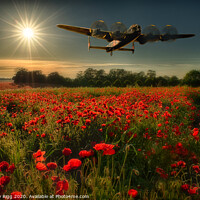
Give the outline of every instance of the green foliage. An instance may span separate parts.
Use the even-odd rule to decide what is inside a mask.
[[[191,71],[187,73],[184,77],[182,82],[183,82],[184,85],[186,85],[194,87],[199,87],[200,85],[200,70],[191,70]]]
[[[117,87],[136,86],[148,86],[157,87],[176,86],[180,84],[196,87],[200,86],[200,72],[197,70],[193,70],[187,73],[182,81],[175,76],[170,77],[166,76],[162,76],[156,77],[156,72],[152,70],[148,70],[146,76],[144,72],[134,73],[127,71],[123,69],[111,69],[108,74],[102,69],[99,70],[91,68],[86,69],[83,73],[83,71],[78,72],[75,79],[65,78],[57,72],[53,72],[46,76],[40,71],[30,71],[30,72],[23,68],[22,68],[17,71],[16,75],[12,78],[16,84],[26,84],[30,85],[34,87],[48,86],[52,86],[56,87],[58,86],[73,87],[104,87],[113,86]]]

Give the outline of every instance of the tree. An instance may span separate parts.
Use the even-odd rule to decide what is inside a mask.
[[[121,87],[122,85],[121,81],[118,79],[117,79],[113,82],[113,86],[117,87]]]
[[[12,79],[13,79],[15,84],[24,84],[28,82],[27,79],[28,81],[28,73],[27,69],[23,68],[19,68],[16,74],[15,75]]]
[[[176,77],[178,76],[174,76],[170,77],[169,81],[169,85],[172,86],[176,86],[180,84],[180,80]]]
[[[63,85],[65,84],[65,78],[62,76],[57,72],[54,72],[50,73],[47,77],[47,82],[48,84]]]
[[[155,79],[156,77],[156,72],[153,70],[148,70],[147,73],[147,77],[151,79]]]
[[[193,70],[189,71],[184,77],[183,80],[183,84],[194,87],[196,87],[200,86],[200,70]]]

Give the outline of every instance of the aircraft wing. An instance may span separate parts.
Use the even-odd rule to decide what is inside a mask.
[[[178,34],[176,35],[161,35],[160,40],[162,41],[173,40],[183,38],[187,38],[195,36],[195,34]]]
[[[136,42],[139,42],[141,44],[146,44],[144,43],[149,42],[160,41],[158,40],[163,41],[174,40],[184,38],[189,38],[195,36],[195,34],[181,34],[167,35],[169,34],[161,35],[146,35],[142,34],[137,38]]]
[[[89,36],[91,36],[91,32],[90,28],[79,27],[67,25],[59,24],[58,23],[57,27],[70,31],[82,34]]]

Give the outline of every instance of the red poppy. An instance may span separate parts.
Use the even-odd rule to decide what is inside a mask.
[[[3,171],[8,169],[9,165],[9,163],[5,161],[2,161],[0,164],[0,171]]]
[[[92,150],[86,151],[88,150],[83,150],[79,152],[79,156],[83,158],[85,157],[89,157],[94,155],[94,152]]]
[[[43,133],[41,135],[42,138],[46,137],[46,135],[47,134]]]
[[[6,171],[6,172],[10,172],[12,174],[14,172],[15,168],[14,162],[12,165],[10,165]]]
[[[40,149],[35,153],[33,153],[33,157],[36,159],[35,162],[41,162],[46,160],[47,159],[43,157],[46,152],[45,151],[41,151]]]
[[[100,144],[96,144],[93,148],[98,151],[103,150],[108,150],[113,148],[115,146],[111,144],[99,143]]]
[[[72,152],[70,148],[64,148],[62,152],[64,154],[62,155],[69,156]]]
[[[109,150],[105,150],[103,153],[103,155],[114,155],[115,154],[115,150],[113,149],[107,149]]]
[[[173,164],[171,164],[171,168],[176,168],[177,166],[177,164],[175,163]]]
[[[138,191],[133,189],[131,189],[128,191],[128,195],[134,198],[138,195]]]
[[[11,193],[12,198],[10,199],[20,200],[22,197],[22,193],[18,191],[15,191]]]
[[[176,171],[172,171],[171,174],[171,176],[174,176],[178,173]]]
[[[68,161],[68,165],[72,168],[70,169],[75,169],[81,166],[82,162],[78,159],[72,159]]]
[[[57,182],[60,181],[60,177],[56,176],[52,176],[51,178],[53,182]]]
[[[48,170],[45,164],[44,164],[40,162],[39,161],[36,165],[36,168],[40,171],[47,171]]]
[[[53,162],[49,162],[51,163],[47,163],[47,165],[48,169],[53,170],[57,168],[57,164]]]
[[[200,172],[200,169],[198,165],[195,165],[192,167],[195,172],[198,173]]]
[[[33,153],[33,157],[35,158],[39,157],[44,156],[44,154],[47,152],[43,151],[41,151],[40,149],[35,153]]]
[[[10,177],[8,176],[2,176],[0,179],[0,186],[4,186],[7,185],[10,181]]]
[[[197,194],[198,192],[198,187],[194,187],[189,189],[188,188],[188,193],[191,194]]]
[[[186,167],[186,163],[185,162],[181,160],[182,161],[178,161],[177,164],[177,165],[182,167]]]
[[[63,169],[63,170],[67,171],[66,172],[71,170],[70,164],[69,166],[68,164],[64,166]]]
[[[166,172],[161,168],[156,168],[156,172],[160,174],[164,174]]]
[[[78,159],[72,159],[67,162],[69,163],[62,168],[66,171],[70,171],[72,169],[76,169],[81,166],[82,162]]]
[[[56,186],[56,190],[62,190],[67,191],[69,187],[69,184],[67,180],[62,180],[64,181],[58,181]]]
[[[189,185],[187,184],[183,184],[182,186],[181,184],[181,189],[184,190],[188,190],[189,189]]]
[[[12,127],[14,125],[11,123],[7,123],[7,126]]]

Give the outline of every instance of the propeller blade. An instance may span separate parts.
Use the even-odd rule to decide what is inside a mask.
[[[113,39],[118,40],[116,39],[121,39],[127,30],[126,26],[122,23],[120,22],[116,22],[111,25],[111,30]]]
[[[106,24],[103,20],[97,20],[99,21],[95,21],[91,26],[91,29],[97,29],[103,31],[108,31],[108,28]]]

